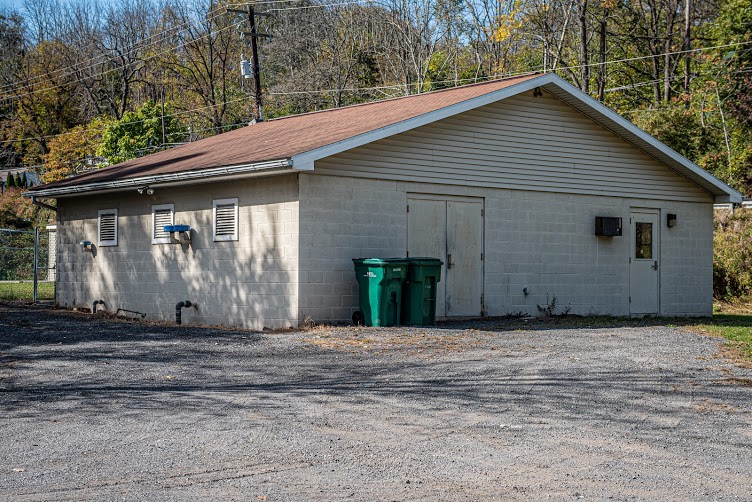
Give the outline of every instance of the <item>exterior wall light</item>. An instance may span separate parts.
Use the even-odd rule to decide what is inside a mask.
[[[668,215],[667,213],[667,226],[670,228],[675,227],[677,223],[677,216],[678,215],[669,213]]]
[[[82,250],[85,252],[89,251],[90,253],[92,250],[92,242],[90,241],[84,240],[79,242],[82,247]]]
[[[143,187],[139,188],[138,187],[137,192],[141,195],[145,194],[144,193],[148,195],[153,195],[154,193],[154,189],[148,186]]]

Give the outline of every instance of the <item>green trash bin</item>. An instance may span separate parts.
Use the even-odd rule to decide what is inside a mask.
[[[353,259],[356,276],[359,286],[359,305],[360,311],[353,314],[353,323],[358,324],[364,324],[368,326],[395,326],[400,324],[400,318],[403,283],[407,275],[407,260],[398,258],[385,259],[371,258]]]
[[[442,261],[436,258],[422,257],[408,258],[408,274],[404,286],[403,297],[402,324],[415,326],[434,325],[436,321],[437,282],[440,282]]]

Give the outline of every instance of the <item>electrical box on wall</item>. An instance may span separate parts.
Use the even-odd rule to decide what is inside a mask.
[[[595,236],[622,236],[622,218],[618,217],[607,217],[597,216],[595,219]]]

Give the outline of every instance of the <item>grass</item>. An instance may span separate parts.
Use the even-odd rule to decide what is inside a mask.
[[[752,367],[752,303],[717,303],[714,308],[714,314],[712,320],[708,322],[698,321],[697,327],[710,334],[722,337],[727,340],[724,353],[736,362],[748,367]]]
[[[2,281],[0,284],[0,299],[5,300],[33,300],[33,281]],[[54,283],[40,281],[38,284],[38,300],[54,300]]]

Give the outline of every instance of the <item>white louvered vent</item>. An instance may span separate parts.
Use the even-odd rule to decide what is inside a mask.
[[[238,226],[238,204],[237,199],[223,199],[214,201],[214,241],[231,240],[237,240]]]
[[[113,209],[114,210],[99,210],[99,246],[113,246],[117,245],[117,240],[118,236],[117,231],[117,210]]]
[[[173,224],[173,205],[160,205],[158,206],[153,206],[152,210],[153,218],[153,243],[170,243],[170,233],[164,231],[164,226]]]

